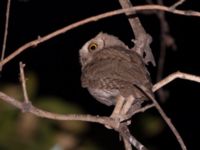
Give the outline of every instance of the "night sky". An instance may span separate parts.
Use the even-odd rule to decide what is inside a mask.
[[[115,17],[105,19],[87,24],[67,32],[37,46],[38,47],[28,49],[4,66],[3,71],[1,74],[0,83],[18,83],[19,68],[18,61],[23,61],[26,65],[26,71],[33,71],[37,73],[39,80],[39,95],[48,95],[61,97],[67,101],[71,101],[79,105],[84,109],[86,113],[96,115],[110,115],[112,109],[101,104],[94,100],[85,89],[81,88],[80,80],[81,70],[78,51],[86,41],[102,31],[117,36],[129,46],[134,46],[131,42],[133,34],[126,18],[123,14]],[[11,4],[11,12],[6,56],[22,45],[41,36],[41,37],[58,29],[85,18],[112,10],[121,8],[117,0],[88,0],[80,1],[76,0],[70,1],[61,1],[51,0],[47,1],[35,0],[13,0]],[[179,131],[188,146],[188,150],[195,150],[199,145],[197,141],[200,133],[199,115],[200,111],[198,103],[200,100],[200,84],[194,82],[178,79],[166,86],[165,89],[169,91],[170,95],[165,103],[161,104]],[[166,17],[170,27],[171,33],[175,40],[177,46],[177,50],[167,49],[166,60],[164,70],[164,77],[178,70],[196,75],[200,75],[200,60],[199,56],[200,46],[199,42],[200,28],[200,17],[193,17],[181,16],[167,13]],[[112,131],[106,129],[100,125],[92,124],[91,132],[87,135],[94,138],[99,143],[105,145],[105,149],[114,149],[118,150],[123,148],[122,142],[118,142],[118,135]],[[154,14],[138,14],[146,31],[152,35],[153,41],[151,46],[157,63],[159,58],[160,30],[159,20]],[[167,127],[165,132],[159,137],[152,139],[144,139],[138,135],[143,143],[152,144],[162,149],[171,149],[178,150],[179,147],[171,131]],[[6,1],[1,1],[0,6],[0,44],[2,46],[6,5]],[[195,0],[188,0],[179,8],[182,9],[200,10],[200,3]],[[155,82],[157,67],[148,66],[154,84]],[[144,4],[146,2],[138,0],[137,4]],[[167,5],[173,4],[174,1],[170,0]]]

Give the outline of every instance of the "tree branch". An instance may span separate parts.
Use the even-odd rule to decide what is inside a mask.
[[[165,12],[158,12],[156,14],[160,22],[160,53],[158,61],[156,80],[156,82],[160,81],[163,77],[165,61],[166,57],[166,52],[167,48],[171,47],[174,51],[176,48],[176,46],[174,38],[170,35],[170,28],[168,23],[165,17]],[[164,102],[167,98],[169,95],[168,91],[164,90],[165,89],[161,89],[158,91],[159,99],[160,101]],[[157,2],[159,5],[163,5],[163,0],[157,0]],[[148,0],[151,5],[152,3],[152,1],[150,0]],[[173,5],[174,7],[176,4],[176,7],[178,2]]]
[[[37,46],[37,45],[49,40],[55,37],[68,31],[83,25],[88,23],[91,22],[99,20],[105,18],[111,17],[117,15],[118,15],[129,12],[134,12],[151,11],[149,10],[153,11],[157,10],[160,11],[164,11],[172,13],[179,15],[192,16],[200,17],[200,12],[189,10],[182,10],[170,9],[170,7],[163,6],[159,5],[140,5],[142,6],[137,6],[129,8],[116,10],[105,13],[91,17],[88,18],[77,22],[62,28],[51,33],[42,37],[40,37],[23,45],[17,49],[3,60],[0,62],[0,66],[2,66],[4,65],[21,53],[25,50],[29,48]]]
[[[46,111],[42,110],[31,105],[31,106],[28,112],[33,114],[37,116],[42,118],[46,118],[55,120],[70,121],[72,120],[77,121],[82,121],[93,122],[103,124],[105,125],[106,124],[112,127],[117,127],[118,125],[115,120],[111,119],[113,118],[105,117],[93,116],[89,115],[85,115],[79,114],[80,115],[75,114],[65,115],[53,113]],[[8,103],[13,106],[17,107],[18,109],[23,110],[24,103],[19,101],[14,98],[9,96],[2,92],[0,92],[0,98],[7,103]]]
[[[143,60],[147,65],[150,61],[155,67],[155,62],[154,57],[151,50],[150,45],[152,41],[152,37],[148,34],[146,32],[139,19],[135,14],[136,12],[131,12],[126,13],[127,16],[133,32],[135,36],[135,40],[132,41],[136,44],[135,45],[132,49],[138,53],[143,59]],[[124,9],[133,7],[130,1],[131,0],[119,0],[119,1],[121,5]]]
[[[131,135],[129,130],[126,124],[127,123],[121,123],[119,128],[118,131],[123,138],[123,139],[128,140],[126,141],[130,143],[138,150],[147,150],[147,148],[134,137]],[[130,145],[129,147],[128,143],[124,143],[128,145],[124,145],[127,146],[130,150]]]
[[[135,12],[127,12],[126,14],[128,18],[128,20],[131,26],[133,32],[135,36],[135,38],[136,40],[140,38],[141,34],[146,34],[145,30],[142,25],[138,17],[137,16],[133,16],[137,13]],[[133,7],[133,6],[130,1],[131,0],[119,0],[119,2],[122,8],[124,9]]]
[[[135,146],[139,150],[146,150],[146,148],[131,135],[129,131],[127,122],[123,123],[117,120],[113,119],[109,117],[103,117],[87,115],[77,115],[75,114],[65,115],[48,112],[35,107],[30,103],[27,92],[26,87],[26,82],[24,72],[24,64],[20,63],[20,73],[22,88],[24,96],[24,102],[21,102],[1,92],[0,93],[0,98],[6,102],[20,109],[24,112],[29,112],[37,116],[57,120],[72,120],[93,122],[98,123],[109,126],[114,129],[122,135],[125,145],[126,150],[131,150],[131,144]],[[126,13],[126,15],[134,14],[137,12],[148,10],[158,10],[165,11],[181,15],[196,16],[200,17],[200,13],[193,11],[186,11],[176,10],[175,8],[183,2],[183,0],[175,5],[171,7],[167,7],[159,5],[145,5],[141,6],[131,7],[131,4],[129,0],[119,0],[124,8],[118,10],[112,11],[102,14],[88,18],[72,24],[49,34],[43,37],[39,37],[39,38],[28,43],[27,43],[16,50],[11,54],[0,62],[0,67],[1,67],[18,55],[25,50],[29,48],[37,45],[68,31],[72,29],[90,22],[99,20],[105,18],[121,14]],[[151,41],[151,37],[145,31],[137,17],[129,18],[129,20],[136,38],[134,50],[138,51],[138,53],[141,53],[141,49],[144,50],[149,50],[149,45]],[[185,79],[200,82],[200,77],[180,72],[175,73],[170,75],[158,83],[153,87],[153,91],[155,91],[177,78]],[[174,127],[169,119],[165,114],[162,109],[157,102],[158,101],[153,100],[153,104],[152,104],[140,109],[136,113],[136,110],[134,114],[144,111],[154,106],[157,108],[164,120],[165,120],[176,136],[183,150],[187,150],[180,136],[177,132],[175,127]],[[29,104],[28,107],[24,104]],[[148,61],[152,61],[152,59],[148,60]]]
[[[19,65],[20,65],[20,79],[22,84],[22,88],[24,96],[24,101],[27,103],[29,103],[29,100],[26,86],[26,81],[24,73],[24,71],[25,63],[24,65],[21,61]]]
[[[22,87],[23,94],[24,98],[24,101],[22,109],[23,112],[28,112],[31,106],[31,102],[29,101],[28,94],[26,86],[26,81],[24,71],[25,63],[24,65],[21,61],[19,64],[20,70],[20,79]]]
[[[172,9],[174,9],[179,6],[185,2],[185,0],[178,0],[178,2],[177,2],[171,6],[169,7]]]
[[[137,86],[152,100],[152,101],[158,111],[162,117],[163,119],[171,130],[175,136],[180,145],[182,150],[187,150],[187,148],[182,138],[177,130],[169,118],[165,113],[164,111],[156,100],[152,95],[147,92],[146,93],[146,88],[141,86]]]
[[[109,117],[102,117],[89,115],[77,114],[71,114],[65,115],[53,113],[46,111],[40,109],[35,107],[32,105],[30,105],[30,107],[28,110],[28,112],[33,114],[39,117],[51,119],[56,120],[71,121],[69,120],[80,121],[84,121],[98,123],[112,127],[114,129],[119,131],[121,126],[120,127],[120,122]],[[173,73],[164,79],[157,83],[153,86],[153,90],[154,92],[160,88],[174,80],[174,79],[179,78],[187,80],[194,81],[200,83],[200,77],[198,76],[193,75],[185,73],[179,72],[180,71]],[[0,99],[1,99],[7,103],[18,108],[18,109],[23,110],[24,108],[24,103],[19,101],[14,98],[9,96],[2,92],[0,92]],[[149,106],[148,106],[137,111],[135,114],[146,110],[153,107],[155,105],[153,104]],[[131,139],[125,139],[129,141]]]
[[[178,71],[176,72],[175,72],[169,75],[162,80],[157,83],[154,85],[152,90],[155,92],[156,91],[162,87],[166,85],[174,80],[178,78],[182,79],[196,82],[200,83],[200,76],[198,76],[182,72]]]
[[[10,12],[10,8],[11,0],[8,0],[7,2],[6,15],[5,26],[4,35],[2,49],[0,62],[1,61],[4,59],[6,47],[8,32],[8,28],[9,20]],[[3,67],[3,65],[0,65],[0,71],[2,71]]]
[[[140,149],[144,147],[144,146],[136,140],[134,136],[132,136],[126,128],[128,127],[123,123],[122,123],[117,120],[113,119],[110,117],[104,117],[88,115],[78,114],[71,114],[65,115],[53,113],[46,111],[40,109],[35,107],[32,105],[31,104],[29,108],[26,112],[32,113],[33,114],[39,117],[46,118],[54,120],[71,121],[83,121],[90,122],[99,123],[103,125],[106,125],[112,128],[118,132],[122,135],[123,139],[127,141],[133,145],[141,148],[137,150],[146,150],[144,149]],[[19,101],[14,98],[7,95],[2,92],[0,92],[0,99],[16,107],[24,112],[23,110],[24,108],[24,103]],[[143,108],[141,112],[145,110]],[[137,111],[138,114],[141,111]]]

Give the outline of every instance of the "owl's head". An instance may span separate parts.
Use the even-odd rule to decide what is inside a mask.
[[[94,54],[95,53],[105,48],[113,47],[118,46],[126,48],[128,48],[123,42],[116,37],[115,36],[100,32],[99,34],[84,44],[82,48],[81,48],[79,52],[80,56],[80,60],[82,67],[83,67],[89,63],[92,59]]]

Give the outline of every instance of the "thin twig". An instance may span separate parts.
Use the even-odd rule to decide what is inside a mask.
[[[161,80],[163,77],[163,76],[166,54],[167,47],[171,47],[172,49],[176,49],[175,41],[173,37],[170,34],[170,28],[168,22],[166,20],[165,16],[165,12],[159,12],[155,14],[157,15],[157,16],[160,21],[160,53],[158,62],[157,71],[156,80],[157,82]],[[159,97],[160,101],[164,102],[167,98],[168,96],[168,92],[166,90],[162,89],[161,88],[158,92]],[[163,0],[157,0],[157,1],[159,5],[163,5]]]
[[[200,83],[200,76],[196,76],[191,74],[185,73],[178,71],[176,72],[171,74],[153,86],[153,90],[154,92],[167,84],[174,80],[178,78],[187,80],[194,81]],[[154,98],[151,98],[154,103],[155,104],[157,109],[163,118],[171,129],[172,131],[175,135],[181,146],[183,150],[186,150],[187,149],[181,137],[174,126],[173,125],[170,120],[166,115],[158,103]]]
[[[24,65],[21,61],[19,65],[20,65],[20,76],[22,87],[24,97],[24,101],[25,103],[29,103],[29,98],[28,97],[26,85],[26,81],[24,73],[24,71],[25,63]]]
[[[154,85],[152,89],[154,92],[161,88],[162,87],[166,85],[172,81],[178,78],[186,80],[188,80],[200,83],[200,76],[193,75],[191,74],[185,73],[178,71],[176,72],[175,72],[169,75],[162,80],[155,84]]]
[[[36,46],[59,35],[64,33],[77,27],[81,26],[90,22],[96,21],[101,19],[110,17],[128,12],[138,12],[147,11],[153,10],[153,11],[157,10],[160,11],[164,11],[172,13],[179,15],[192,16],[200,17],[200,12],[190,10],[186,11],[182,10],[170,9],[169,7],[157,5],[140,5],[142,6],[137,6],[125,9],[121,9],[112,11],[98,15],[91,17],[88,18],[77,22],[60,29],[42,37],[35,40],[29,42],[23,45],[17,49],[3,60],[0,63],[1,66],[5,65],[8,62],[14,58],[22,52],[27,49],[31,47]]]
[[[5,26],[4,35],[2,48],[1,59],[0,60],[2,61],[4,59],[6,47],[7,40],[8,30],[9,19],[10,13],[10,8],[11,0],[8,0],[7,2],[6,15]],[[3,67],[3,65],[0,65],[0,71],[2,71]]]
[[[118,131],[123,138],[124,139],[126,139],[128,143],[129,140],[129,144],[130,143],[138,150],[146,150],[148,149],[133,136],[131,135],[129,130],[126,124],[126,121],[125,123],[121,123],[119,129],[118,127]]]
[[[144,91],[144,94],[148,96],[152,101],[155,105],[156,108],[162,117],[165,122],[166,122],[168,126],[171,130],[175,136],[182,149],[183,150],[187,150],[186,145],[185,145],[183,140],[179,133],[173,124],[165,113],[164,111],[156,100],[152,95],[147,92],[145,91],[147,91],[146,87],[140,85],[136,85],[143,93]]]
[[[155,99],[152,99],[153,103],[154,103],[156,108],[161,115],[162,117],[170,128],[176,137],[178,142],[179,142],[180,146],[181,146],[182,150],[187,150],[187,149],[186,145],[185,145],[183,140],[179,133],[175,127],[172,123],[171,121],[165,113],[159,104]]]
[[[142,113],[151,108],[155,107],[155,104],[151,104],[147,105],[143,107],[139,108],[135,110],[135,108],[132,112],[131,110],[132,113],[130,113],[124,116],[123,120],[127,120],[131,118],[133,116],[138,113]]]
[[[176,72],[171,74],[165,78],[154,85],[152,90],[155,92],[156,91],[162,87],[166,85],[174,80],[178,78],[182,79],[196,82],[200,83],[200,76],[193,75],[191,74],[185,73],[178,71]],[[162,109],[159,105],[157,101],[154,99],[152,99],[155,105],[156,104],[157,109],[165,120],[174,133],[175,133],[176,137],[178,140],[183,150],[186,150],[187,149],[181,137],[178,133],[175,128],[171,123],[170,119],[166,116]]]
[[[144,112],[149,109],[154,107],[156,105],[152,104],[150,104],[146,106],[141,108],[141,109],[136,110],[133,114],[134,115],[138,113],[140,113]]]
[[[25,63],[24,65],[21,61],[19,64],[20,70],[20,79],[22,87],[23,94],[24,98],[23,109],[22,107],[22,112],[29,112],[29,108],[30,109],[32,104],[31,103],[29,100],[28,95],[27,89],[26,86],[26,80],[24,72]]]
[[[165,18],[165,16],[164,12],[158,12],[157,15],[160,21],[160,31],[161,37],[160,35],[161,39],[160,50],[160,54],[159,58],[158,65],[156,80],[157,82],[162,79],[164,67],[165,58],[166,50],[166,46],[165,42],[164,38],[165,40],[165,35],[169,33],[169,26]],[[161,0],[157,0],[160,5],[164,4],[163,3],[163,1]]]
[[[178,2],[177,2],[171,6],[170,7],[171,9],[175,9],[176,8],[185,2],[185,0],[178,0]]]

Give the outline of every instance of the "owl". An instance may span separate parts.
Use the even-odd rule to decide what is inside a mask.
[[[152,88],[151,80],[150,79],[149,74],[143,61],[141,57],[134,51],[129,49],[121,40],[114,36],[102,32],[87,42],[82,47],[79,52],[80,56],[80,61],[82,68],[81,82],[83,88],[87,88],[90,94],[98,101],[108,106],[116,105],[116,97],[121,96],[128,100],[128,97],[131,95],[138,101],[142,102],[148,99],[144,92],[136,86],[136,84],[145,87],[145,88],[149,94],[153,95]]]

